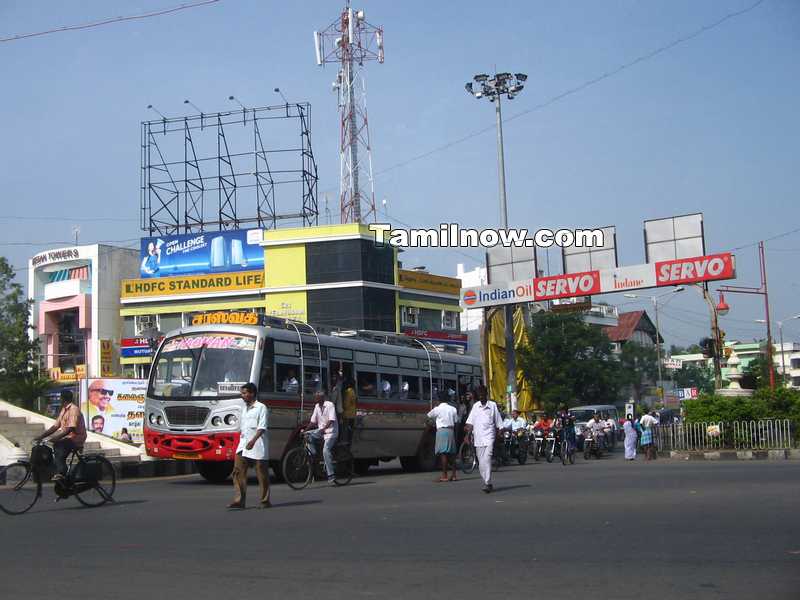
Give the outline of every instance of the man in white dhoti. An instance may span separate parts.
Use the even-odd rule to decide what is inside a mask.
[[[465,429],[466,433],[473,432],[473,440],[479,465],[479,470],[484,483],[482,490],[486,493],[490,493],[493,489],[491,481],[491,469],[493,449],[497,430],[502,428],[503,422],[498,408],[495,402],[488,400],[486,386],[480,386],[477,391],[478,401],[473,406],[467,419]]]
[[[628,414],[625,422],[623,426],[625,436],[624,440],[625,452],[625,460],[635,460],[636,454],[637,434],[632,415]]]

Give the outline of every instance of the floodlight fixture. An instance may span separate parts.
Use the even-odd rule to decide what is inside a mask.
[[[147,105],[147,109],[154,111],[157,114],[163,119],[161,120],[166,120],[166,117],[156,108],[151,104]]]
[[[527,80],[527,75],[523,73],[517,73],[516,72],[515,77],[518,81],[523,82]]]
[[[186,104],[190,105],[192,107],[199,113],[202,115],[203,113],[203,111],[194,104],[188,99],[185,99],[183,103]]]
[[[473,88],[473,83],[471,82],[469,82],[465,84],[465,88],[467,92],[473,95],[475,95],[475,92]]]
[[[474,81],[479,82],[484,82],[488,80],[489,78],[487,74],[478,74],[474,76]]]

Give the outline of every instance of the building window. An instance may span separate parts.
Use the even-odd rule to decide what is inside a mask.
[[[174,313],[170,314],[165,314],[159,315],[159,330],[165,334],[173,330],[180,329],[183,324],[183,320],[182,313]]]
[[[420,309],[416,307],[412,307],[403,306],[401,309],[401,324],[404,326],[414,327],[418,326],[419,320],[419,313]]]
[[[142,336],[147,330],[154,329],[159,330],[159,322],[158,315],[140,315],[135,317],[135,336]]]
[[[454,311],[442,310],[442,329],[447,330],[455,330],[457,327],[457,323],[456,312]]]

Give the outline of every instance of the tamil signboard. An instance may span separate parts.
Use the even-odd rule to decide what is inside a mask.
[[[263,236],[261,229],[237,230],[142,238],[140,250],[140,274],[142,278],[156,278],[180,275],[263,270],[264,264],[264,252],[260,245]]]
[[[573,273],[461,289],[461,305],[468,308],[475,308],[505,304],[535,302],[659,287],[735,278],[735,257],[729,253],[661,261],[655,263]]]
[[[207,295],[219,292],[228,292],[258,290],[264,286],[264,270],[217,274],[193,275],[147,279],[122,279],[121,284],[121,297],[123,301],[133,298],[192,295]]]
[[[87,428],[91,431],[116,438],[121,438],[124,428],[130,436],[133,442],[139,444],[143,442],[144,407],[147,380],[108,378],[86,379],[82,391],[82,405],[87,416]]]

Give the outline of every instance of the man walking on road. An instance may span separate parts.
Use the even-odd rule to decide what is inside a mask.
[[[478,401],[473,406],[466,422],[466,433],[473,432],[473,438],[481,476],[484,482],[482,490],[486,493],[490,493],[493,489],[491,481],[491,469],[493,448],[496,436],[497,430],[502,428],[503,422],[498,408],[495,402],[488,400],[486,386],[480,386],[477,391]]]
[[[457,409],[443,400],[426,415],[430,419],[435,419],[436,430],[435,447],[435,454],[440,457],[442,470],[442,474],[438,481],[443,482],[448,481],[447,473],[448,460],[452,461],[452,472],[449,481],[456,481],[456,461],[454,460],[457,449],[456,449],[454,428],[457,420]]]
[[[242,415],[240,440],[237,449],[234,464],[233,477],[235,493],[235,500],[227,507],[234,509],[244,509],[246,504],[247,478],[249,467],[254,465],[259,485],[260,497],[260,508],[271,508],[268,468],[268,445],[267,441],[268,413],[267,407],[263,403],[256,401],[257,387],[252,383],[246,383],[241,388],[241,396],[245,403],[245,408]]]

